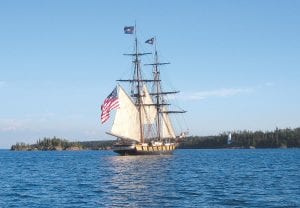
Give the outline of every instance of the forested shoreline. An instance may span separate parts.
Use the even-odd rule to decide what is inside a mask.
[[[273,131],[269,131],[265,132],[261,131],[244,131],[228,132],[224,133],[214,136],[191,136],[177,139],[179,149],[189,149],[220,148],[300,148],[300,128],[291,129],[290,127],[285,129],[277,129]],[[17,143],[11,146],[11,150],[18,151],[31,151],[40,150],[44,151],[77,150],[109,150],[113,144],[114,140],[87,141],[81,142],[69,142],[68,140],[55,137],[51,138],[45,138],[39,140],[34,144]],[[231,141],[228,141],[228,136],[230,132],[231,136]]]
[[[269,131],[265,132],[261,131],[241,131],[231,132],[231,140],[229,143],[228,138],[229,132],[214,136],[194,136],[185,138],[179,141],[179,146],[177,147],[182,149],[213,148],[287,148],[300,147],[300,128],[291,129],[287,128],[285,129],[277,129],[273,131]]]
[[[46,151],[50,151],[73,150],[81,150],[83,149],[82,145],[78,142],[69,142],[68,140],[55,137],[51,138],[48,138],[46,137],[42,139],[38,139],[38,141],[34,144],[26,144],[22,142],[20,143],[15,143],[17,144],[11,146],[11,150],[18,151],[33,151],[37,150]]]

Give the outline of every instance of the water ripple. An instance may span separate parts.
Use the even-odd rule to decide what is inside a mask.
[[[277,150],[176,150],[173,156],[156,156],[120,157],[109,151],[54,152],[20,152],[0,151],[0,207],[81,207],[85,208],[92,207],[300,207],[300,176],[299,172],[300,166],[300,149]]]

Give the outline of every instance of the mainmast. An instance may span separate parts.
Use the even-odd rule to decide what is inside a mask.
[[[136,104],[138,111],[139,120],[140,134],[140,142],[144,144],[144,129],[142,115],[143,102],[142,99],[142,87],[144,82],[150,82],[155,80],[146,80],[142,78],[141,67],[140,63],[141,63],[140,59],[139,57],[144,55],[151,54],[152,53],[139,53],[138,46],[138,42],[136,32],[136,26],[130,26],[134,29],[135,39],[134,53],[130,54],[123,54],[126,55],[133,56],[134,58],[133,62],[134,64],[134,70],[133,79],[121,80],[116,80],[119,81],[124,81],[131,82],[134,88],[135,86],[136,88],[136,93],[133,93],[132,97],[136,97]]]
[[[134,61],[135,69],[135,74],[137,82],[137,103],[139,115],[140,131],[140,142],[143,143],[144,143],[144,132],[142,120],[142,106],[141,89],[141,79],[142,81],[141,75],[140,62],[138,52],[138,48],[136,32],[135,30],[135,57]]]
[[[161,82],[156,82],[156,94],[157,92],[156,98],[157,120],[157,137],[160,142],[161,138],[161,121],[159,113],[160,109],[160,104],[159,106],[160,100],[159,94],[161,90],[160,83]],[[156,65],[154,67],[154,78],[155,80],[159,80],[160,78],[160,73],[158,69],[158,64],[157,66],[158,62],[159,64],[158,59],[156,47],[156,42],[155,45],[155,61]]]

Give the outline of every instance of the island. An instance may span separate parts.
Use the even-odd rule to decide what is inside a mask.
[[[65,139],[55,138],[57,137],[49,138],[46,137],[42,139],[38,139],[38,141],[34,144],[26,144],[22,142],[20,143],[15,143],[17,144],[11,146],[11,150],[16,151],[34,151],[38,150],[47,151],[52,151],[57,150],[55,151],[70,150],[81,150],[83,149],[82,145],[78,142],[69,142],[69,141]]]
[[[197,136],[179,137],[175,140],[178,149],[205,149],[228,148],[264,148],[300,148],[300,127],[293,129],[290,128],[282,129],[277,128],[273,131],[248,131],[246,130],[242,131],[226,132],[213,136]],[[34,151],[39,150],[43,151],[84,150],[110,150],[115,140],[84,141],[80,142],[71,142],[65,139],[55,137],[51,138],[46,137],[42,139],[38,139],[36,143],[34,144],[17,143],[11,146],[11,150],[16,151]],[[232,136],[229,142],[229,134]]]

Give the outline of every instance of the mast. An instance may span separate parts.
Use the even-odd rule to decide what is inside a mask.
[[[123,55],[128,55],[134,57],[133,64],[134,62],[134,68],[133,79],[128,79],[124,80],[124,79],[117,80],[117,81],[121,81],[128,82],[132,83],[133,89],[136,88],[136,93],[133,93],[132,97],[136,97],[136,101],[135,105],[137,106],[139,120],[140,138],[139,138],[141,143],[144,143],[144,130],[142,112],[143,105],[142,96],[142,90],[143,82],[153,82],[154,80],[143,79],[142,76],[139,56],[150,54],[152,53],[139,53],[138,47],[138,43],[136,31],[136,25],[134,26],[135,44],[134,49],[134,53],[126,54]]]
[[[141,108],[142,108],[141,91],[141,79],[142,81],[141,75],[140,62],[138,58],[138,46],[137,42],[136,29],[135,32],[135,58],[134,62],[135,66],[135,70],[137,82],[137,102],[139,115],[140,129],[140,142],[143,143],[144,143],[144,135],[143,128]]]
[[[171,104],[169,104],[164,102],[163,96],[170,94],[179,93],[179,91],[174,91],[164,92],[162,91],[160,75],[160,70],[159,66],[163,65],[170,64],[169,62],[164,62],[166,63],[159,62],[158,56],[157,47],[156,37],[153,37],[152,45],[154,43],[155,48],[154,59],[154,63],[150,64],[144,64],[147,65],[152,65],[153,67],[154,86],[155,86],[154,93],[149,94],[156,97],[155,101],[156,101],[155,105],[157,110],[157,124],[156,122],[157,128],[157,140],[161,140],[163,136],[162,134],[164,118],[165,118],[166,114],[173,113],[184,113],[187,111],[166,111],[164,106],[169,105]]]
[[[157,117],[157,137],[160,142],[161,139],[161,127],[160,110],[160,98],[159,93],[161,92],[160,83],[161,82],[157,81],[156,83],[155,81],[156,89],[156,94],[157,92],[156,99]],[[158,58],[156,46],[156,38],[154,38],[155,50],[155,59],[154,72],[154,78],[155,80],[160,80],[160,73],[158,67]]]

